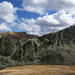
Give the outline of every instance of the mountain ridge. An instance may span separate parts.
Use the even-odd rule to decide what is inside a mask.
[[[0,37],[4,37],[14,39],[22,39],[20,40],[28,39],[37,38],[39,36],[35,35],[32,35],[28,34],[25,32],[3,32],[5,33],[0,33]]]
[[[45,36],[47,36],[53,34],[57,34],[61,32],[65,33],[68,32],[70,28],[72,28],[73,29],[74,32],[75,29],[74,29],[73,28],[75,28],[75,26],[74,24],[73,26],[71,26],[62,30],[56,32],[45,34],[41,36],[32,34],[28,34],[25,32],[8,32],[0,33],[0,37],[8,37],[12,39],[17,39],[17,38],[21,39],[25,39],[23,38],[27,39],[28,36],[28,39],[36,38],[40,37],[41,38]],[[66,32],[64,32],[65,30]],[[71,32],[72,32],[72,31],[71,30]],[[14,38],[12,38],[12,37],[13,37]],[[67,30],[68,30],[68,31],[67,31]]]

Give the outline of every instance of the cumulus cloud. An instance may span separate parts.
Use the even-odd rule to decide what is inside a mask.
[[[46,15],[42,17],[40,17],[36,19],[36,23],[40,25],[51,25],[52,23],[52,26],[56,24],[59,24],[59,20],[58,22],[54,17],[54,15],[47,15],[49,14]]]
[[[15,22],[13,21],[16,20],[16,16],[17,18],[16,13],[16,8],[14,8],[14,7],[10,2],[4,1],[5,2],[0,2],[0,20],[10,23],[11,23]]]
[[[57,13],[50,15],[48,14],[42,17],[39,17],[35,19],[26,19],[28,20],[22,19],[23,22],[19,23],[19,27],[21,30],[25,30],[30,33],[33,34],[43,35],[49,33],[53,32],[53,30],[58,31],[65,28],[70,26],[74,24],[75,24],[75,18],[73,18],[73,16],[71,12],[63,10],[58,11]]]
[[[40,35],[39,34],[40,30],[40,26],[36,24],[35,25],[35,20],[33,19],[27,19],[29,20],[22,19],[22,22],[18,24],[18,27],[20,30],[28,32],[30,34]]]
[[[37,19],[33,19],[33,21],[31,20],[26,20],[24,21],[27,26],[31,27],[29,26],[31,22],[32,25],[38,26],[40,29],[36,32],[40,32],[38,33],[41,35],[48,33],[53,32],[53,29],[56,31],[60,30],[75,24],[75,16],[74,18],[75,14],[75,0],[23,0],[23,4],[22,5],[24,10],[31,12],[33,12],[41,14],[47,13],[46,12],[51,10],[55,10],[59,11],[54,14],[50,15],[49,14],[45,15],[42,17],[38,17]],[[32,29],[33,30],[34,30],[33,26]],[[28,30],[28,27],[27,28]]]
[[[24,9],[24,10],[32,12],[41,13],[39,14],[44,14],[46,11],[51,10],[57,10],[66,9],[75,11],[74,7],[75,9],[75,0],[23,0],[23,4],[22,5]]]
[[[75,11],[74,13],[75,9],[74,11],[75,5],[75,1],[73,0],[53,0],[55,1],[51,0],[23,0],[23,5],[22,3],[23,9],[23,10],[31,12],[33,12],[37,13],[42,14],[42,17],[37,17],[35,20],[34,17],[31,19],[19,19],[19,21],[16,15],[16,10],[19,10],[20,8],[19,9],[14,7],[11,3],[6,1],[2,2],[0,2],[0,19],[1,23],[0,26],[0,30],[12,31],[11,30],[11,25],[14,29],[15,24],[17,28],[18,27],[20,31],[25,31],[29,33],[29,34],[42,35],[53,32],[54,31],[58,31],[65,28],[70,26],[74,24],[75,24]],[[58,10],[57,12],[51,15],[45,13],[48,12],[50,10]],[[16,23],[15,21],[16,19]],[[9,25],[10,23],[10,27]]]
[[[59,24],[64,26],[65,25],[69,25],[70,26],[74,24],[75,24],[75,18],[72,17],[75,16],[75,15],[72,14],[72,12],[64,10],[62,10],[58,11],[55,15],[54,13],[54,17],[61,23]]]
[[[1,23],[0,26],[0,31],[12,31],[12,30],[8,25],[7,27],[6,23]]]

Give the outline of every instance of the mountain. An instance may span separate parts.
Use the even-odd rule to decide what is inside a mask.
[[[42,48],[42,52],[40,52],[44,55],[41,56],[43,60],[43,61],[47,63],[48,62],[52,64],[54,63],[55,64],[75,64],[75,26],[72,26],[70,27],[60,31],[48,34],[47,34],[43,36],[39,37],[39,40],[43,43],[41,47],[42,47],[41,50]],[[48,55],[45,55],[46,54]]]
[[[70,27],[60,31],[44,35],[40,37],[33,35],[29,35],[23,32],[8,32],[1,34],[0,35],[1,36],[0,41],[0,65],[1,67],[12,66],[17,65],[32,64],[59,64],[63,65],[61,64],[68,65],[74,65],[75,63],[75,26],[72,26]]]
[[[0,36],[1,37],[5,37],[11,39],[20,39],[18,40],[22,39],[20,40],[28,39],[37,38],[39,36],[33,35],[28,35],[27,33],[23,32],[3,32],[5,33],[1,33]]]
[[[53,42],[55,44],[56,43],[60,44],[59,43],[63,44],[66,43],[68,44],[73,43],[75,44],[75,26],[72,26],[70,27],[60,31],[49,34],[47,34],[39,38],[41,41],[45,40],[46,39]]]

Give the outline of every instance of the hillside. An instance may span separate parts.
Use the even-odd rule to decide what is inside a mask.
[[[59,40],[60,39],[65,40],[66,43],[70,41],[71,43],[71,41],[74,42],[75,38],[75,26],[71,26],[71,27],[65,29],[58,32],[50,33],[52,34],[47,34],[39,38],[42,40],[47,39],[51,40],[55,39]],[[67,40],[68,40],[68,41],[67,42]],[[54,42],[55,42],[55,41],[54,40]]]
[[[0,43],[0,67],[14,66],[17,65],[32,64],[59,64],[64,65],[62,64],[67,65],[75,65],[75,26],[73,26],[68,28],[67,28],[58,32],[51,33],[40,37],[37,36],[37,37],[33,35],[29,35],[23,32],[9,32],[1,34]]]
[[[11,39],[17,39],[21,40],[28,39],[37,38],[39,36],[33,35],[28,35],[27,33],[23,32],[3,32],[5,33],[0,33],[0,37],[5,37]]]

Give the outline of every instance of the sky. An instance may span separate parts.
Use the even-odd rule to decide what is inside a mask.
[[[52,33],[54,30],[55,32],[71,26],[75,24],[75,0],[0,0],[0,33],[7,32],[27,32],[28,34],[41,35],[39,36],[44,35],[50,33]]]

